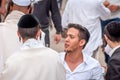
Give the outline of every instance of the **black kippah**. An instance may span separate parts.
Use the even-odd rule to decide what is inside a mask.
[[[110,35],[117,38],[119,37],[120,39],[120,22],[112,21],[114,22],[110,22],[108,25],[107,29]]]
[[[38,23],[39,25],[38,19],[34,16],[30,14],[25,14],[27,15],[23,15],[20,19],[18,23],[18,27],[23,28],[30,28],[37,27]]]

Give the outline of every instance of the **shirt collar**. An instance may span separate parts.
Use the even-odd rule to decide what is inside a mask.
[[[89,64],[89,61],[87,55],[86,55],[83,53],[82,52],[83,56],[83,62],[81,63]],[[63,61],[66,62],[65,59],[65,57],[66,53],[64,51]]]
[[[25,42],[23,44],[21,47],[21,50],[33,48],[38,48],[45,47],[41,41],[37,40],[32,38],[33,39],[29,39]]]
[[[111,57],[115,50],[119,48],[120,46],[120,45],[118,46],[117,46],[111,50],[110,54],[109,52],[110,56]]]
[[[71,71],[70,68],[68,66],[65,60],[65,55],[67,54],[64,52],[64,55],[62,55],[63,65],[65,66],[67,71],[69,72],[70,71],[71,73],[75,73],[75,72],[82,72],[85,71],[90,68],[88,68],[83,70],[84,67],[88,65],[90,65],[89,57],[87,55],[83,54],[83,62],[77,66],[76,69],[72,72]],[[81,65],[82,65],[82,66]],[[81,67],[80,67],[81,66]]]
[[[85,64],[89,64],[89,60],[87,59],[89,59],[87,55],[83,53],[82,52],[83,56],[83,61]]]

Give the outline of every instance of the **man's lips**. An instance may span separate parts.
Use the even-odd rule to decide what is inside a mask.
[[[65,43],[65,48],[69,47],[69,44]]]

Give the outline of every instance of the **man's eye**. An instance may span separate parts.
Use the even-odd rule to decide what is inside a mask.
[[[74,38],[74,36],[70,36],[70,38]]]
[[[67,38],[69,36],[65,34],[64,33],[64,38]]]

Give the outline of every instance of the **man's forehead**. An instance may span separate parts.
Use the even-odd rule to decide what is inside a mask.
[[[72,32],[76,33],[80,32],[76,29],[74,28],[70,28],[69,27],[68,32]]]
[[[67,34],[70,34],[75,35],[79,33],[79,31],[77,29],[73,28],[69,28],[67,32]]]

